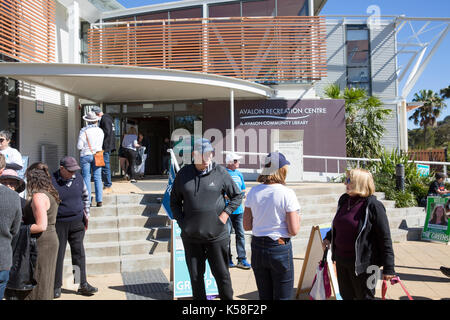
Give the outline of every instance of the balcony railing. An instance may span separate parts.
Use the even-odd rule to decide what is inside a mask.
[[[222,75],[263,83],[308,82],[318,80],[326,75],[326,56],[325,21],[323,17],[251,17],[196,19],[179,19],[104,23],[92,25],[88,33],[88,63],[153,67],[167,69],[176,69]]]
[[[55,24],[55,4],[53,0],[29,0],[25,1],[7,0],[0,0],[0,53],[5,55],[15,60],[23,62],[55,62],[55,41],[56,37]]]

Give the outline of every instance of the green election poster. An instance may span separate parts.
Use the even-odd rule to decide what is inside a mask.
[[[422,234],[422,240],[428,240],[448,243],[450,236],[450,226],[449,222],[450,208],[450,197],[428,197],[427,200],[426,214],[426,218]]]

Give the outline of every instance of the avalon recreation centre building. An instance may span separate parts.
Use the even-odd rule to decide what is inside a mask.
[[[94,105],[101,106],[114,120],[117,149],[128,126],[134,126],[149,139],[150,153],[146,165],[146,175],[159,175],[162,170],[163,140],[179,130],[192,134],[200,122],[200,131],[213,140],[217,150],[247,152],[241,169],[249,177],[257,173],[258,161],[252,162],[251,155],[277,148],[301,155],[301,180],[326,180],[326,172],[342,172],[344,163],[330,160],[324,162],[323,157],[345,157],[345,101],[324,98],[324,87],[336,83],[341,87],[359,87],[380,98],[385,107],[394,111],[384,125],[387,129],[381,144],[388,149],[407,149],[406,104],[399,92],[398,51],[397,32],[407,21],[405,17],[382,18],[374,28],[366,18],[326,17],[319,15],[327,0],[185,0],[127,9],[114,0],[0,0],[0,129],[13,131],[12,145],[29,157],[29,162],[46,161],[53,170],[58,167],[58,159],[65,155],[79,156],[76,145],[80,128],[84,126],[82,116]],[[115,174],[120,174],[118,155],[115,151],[112,155],[112,169]],[[274,129],[279,129],[275,140]]]

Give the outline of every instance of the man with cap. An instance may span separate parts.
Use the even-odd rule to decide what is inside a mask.
[[[100,119],[99,127],[103,130],[104,134],[103,146],[102,147],[104,151],[104,159],[105,165],[102,169],[102,178],[104,186],[104,193],[111,193],[112,180],[111,179],[110,156],[111,152],[115,151],[115,138],[113,124],[113,118],[108,114],[104,114],[102,110],[99,106],[93,106],[92,110]]]
[[[251,267],[246,258],[245,241],[245,236],[243,226],[243,216],[244,208],[242,203],[230,216],[230,218],[228,221],[228,229],[231,237],[232,227],[235,231],[236,239],[236,247],[238,263],[235,266],[232,260],[231,247],[231,241],[230,244],[229,256],[230,258],[229,263],[229,267],[236,267],[243,269],[250,269]],[[245,196],[245,191],[246,187],[242,173],[238,169],[240,164],[240,160],[242,157],[235,153],[231,152],[226,154],[226,167],[228,172],[234,181],[243,193],[243,196]]]
[[[72,265],[78,266],[75,275],[79,275],[80,279],[74,279],[80,281],[80,286],[77,293],[84,295],[92,295],[99,290],[91,286],[86,279],[86,265],[85,252],[83,242],[86,229],[87,230],[90,206],[89,194],[83,178],[79,172],[80,167],[75,159],[69,156],[65,156],[60,161],[60,166],[59,170],[55,171],[52,176],[52,182],[59,195],[61,202],[59,205],[56,223],[56,231],[58,235],[59,242],[59,246],[55,277],[54,294],[54,298],[59,298],[61,294],[62,279],[64,260],[67,242],[69,243],[71,249]]]
[[[194,300],[206,300],[206,294],[204,278],[205,267],[207,258],[218,287],[219,295],[222,300],[233,300],[233,291],[228,266],[229,234],[226,226],[228,218],[240,205],[242,201],[242,193],[224,167],[217,165],[213,160],[213,154],[214,150],[209,140],[203,138],[195,140],[193,155],[194,163],[184,166],[178,173],[173,183],[170,200],[170,206],[174,217],[177,221],[181,229],[181,237],[184,245],[186,261],[189,272]],[[225,194],[230,199],[227,205],[224,198]]]

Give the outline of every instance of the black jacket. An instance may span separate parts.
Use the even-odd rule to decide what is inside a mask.
[[[30,225],[26,225],[22,224],[19,231],[13,239],[12,243],[13,253],[13,264],[10,270],[9,279],[7,286],[8,289],[19,290],[30,290],[34,288],[37,283],[34,277],[37,255],[37,247],[36,238],[31,237]]]
[[[194,164],[187,165],[178,172],[174,181],[170,198],[170,206],[174,217],[177,221],[182,231],[181,234],[182,238],[198,243],[219,241],[224,239],[229,236],[226,224],[222,223],[218,216],[224,211],[230,215],[239,207],[242,201],[242,195],[240,190],[224,167],[217,166],[213,163],[211,169],[207,172],[203,174],[196,169]],[[224,197],[225,193],[230,200],[227,206]]]
[[[391,238],[389,224],[384,205],[373,196],[368,197],[366,202],[362,209],[365,210],[365,214],[362,214],[358,226],[358,234],[355,245],[355,270],[357,275],[367,272],[367,268],[371,265],[383,266],[383,274],[387,275],[391,275],[395,274],[394,265],[394,255]],[[332,246],[332,260],[335,260],[335,250],[334,235],[336,231],[333,224],[331,229],[327,234],[325,238],[331,242]],[[348,202],[349,194],[344,194],[339,198],[337,213],[341,206]]]
[[[102,147],[105,152],[111,152],[115,150],[115,137],[113,127],[113,121],[112,117],[108,114],[103,114],[102,118],[101,118],[99,127],[103,130],[104,134],[103,146]]]

